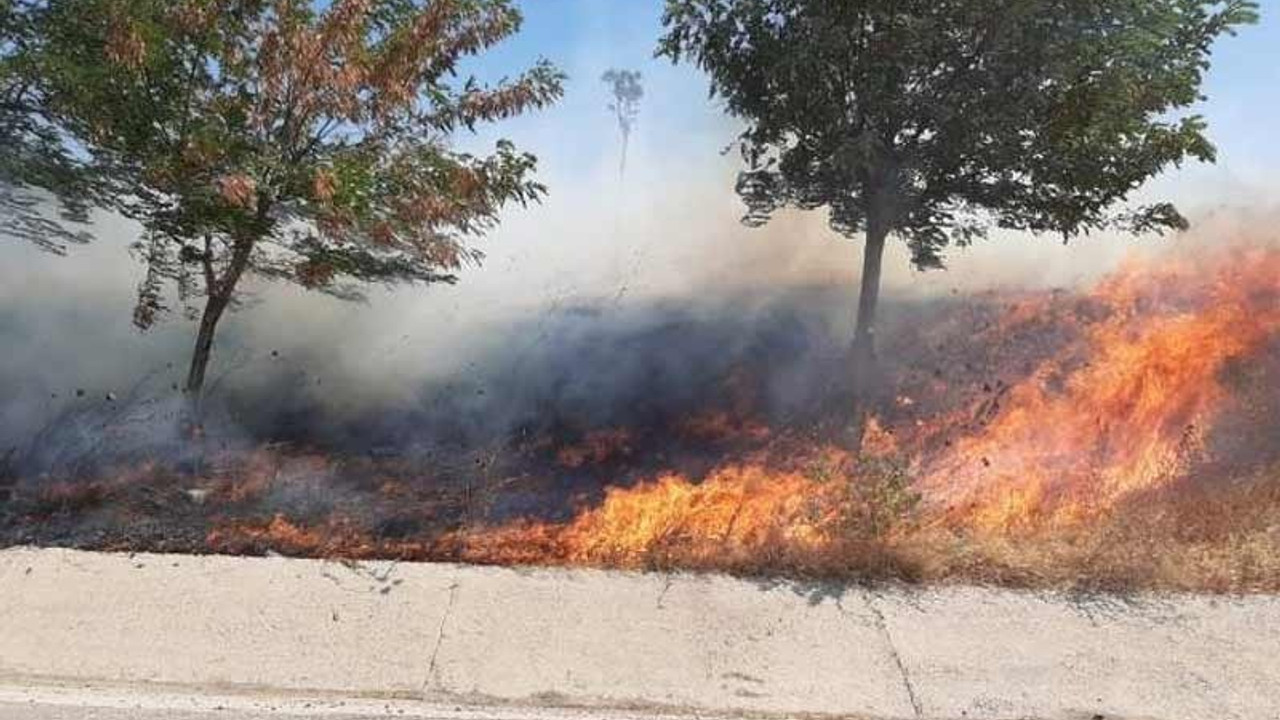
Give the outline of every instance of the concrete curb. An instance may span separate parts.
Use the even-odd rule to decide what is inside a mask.
[[[1280,598],[1147,597],[1091,598],[970,588],[876,590],[754,582],[713,576],[672,576],[561,570],[524,570],[384,562],[355,564],[282,559],[100,554],[61,550],[11,549],[0,553],[0,707],[16,698],[68,697],[40,687],[101,686],[155,698],[193,692],[255,697],[337,697],[401,703],[416,717],[445,717],[440,707],[511,707],[519,717],[557,707],[729,715],[810,715],[878,718],[1125,718],[1273,720],[1280,715]],[[110,695],[79,688],[78,702]]]
[[[445,703],[410,699],[359,697],[317,692],[284,692],[126,684],[51,682],[42,678],[0,678],[0,720],[208,720],[211,713],[225,720],[279,720],[298,717],[307,720],[358,720],[396,718],[407,720],[635,720],[689,720],[689,713],[666,713],[648,708],[566,708],[525,704],[499,704],[474,701]],[[698,720],[729,720],[729,716],[699,713]]]

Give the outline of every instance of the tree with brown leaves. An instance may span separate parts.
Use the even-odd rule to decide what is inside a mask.
[[[23,29],[23,37],[4,37],[4,79],[11,95],[22,98],[22,118],[42,143],[58,138],[76,177],[92,190],[84,196],[140,222],[144,233],[134,247],[146,266],[134,318],[137,327],[147,329],[165,312],[168,287],[200,324],[185,387],[195,401],[200,398],[219,320],[237,303],[248,275],[291,282],[343,298],[359,298],[361,284],[455,282],[457,269],[482,257],[469,242],[494,226],[504,205],[538,200],[546,189],[532,178],[537,159],[500,140],[488,156],[463,153],[449,143],[453,132],[546,106],[561,95],[562,75],[545,60],[513,78],[492,85],[456,75],[461,60],[481,53],[518,30],[522,17],[509,0],[337,0],[320,6],[307,0],[3,0],[6,26]],[[59,191],[50,173],[25,173],[18,161],[9,179]]]

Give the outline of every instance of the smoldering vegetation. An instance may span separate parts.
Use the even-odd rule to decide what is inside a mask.
[[[815,425],[842,405],[849,395],[847,287],[817,286],[782,291],[766,299],[746,295],[619,306],[605,299],[508,319],[487,328],[460,371],[442,378],[404,382],[371,407],[350,384],[327,383],[323,356],[291,356],[265,347],[216,374],[206,405],[202,450],[242,450],[273,443],[350,456],[423,458],[465,454],[518,439],[545,436],[576,438],[596,429],[622,427],[663,432],[689,417],[714,411],[750,415],[772,425]],[[86,388],[71,378],[30,412],[29,423],[12,407],[6,443],[10,471],[23,478],[67,478],[96,475],[110,467],[152,461],[178,466],[190,461],[193,443],[180,432],[184,400],[177,386],[183,366],[160,361],[124,383]],[[8,367],[0,384],[19,389],[31,366]],[[890,305],[887,321],[923,310],[923,304]]]
[[[739,227],[740,205],[727,192],[708,193],[691,170],[685,181],[602,199],[589,182],[561,183],[549,204],[505,223],[485,264],[453,288],[407,288],[361,307],[263,285],[252,287],[219,336],[210,375],[206,430],[211,447],[244,449],[268,442],[286,442],[351,453],[412,454],[426,446],[477,447],[553,427],[645,426],[713,402],[728,368],[755,367],[759,388],[739,388],[776,421],[808,422],[840,405],[851,371],[844,360],[854,321],[856,247],[832,237],[819,214],[784,214],[764,230]],[[175,434],[183,404],[175,385],[181,385],[194,331],[175,302],[166,324],[140,335],[128,323],[140,269],[125,250],[139,229],[117,217],[95,216],[87,227],[98,241],[56,258],[10,236],[0,241],[0,451],[13,475],[31,478],[81,476],[128,459],[182,460],[187,445]],[[898,347],[896,317],[913,308],[946,307],[978,288],[1080,283],[1114,262],[1119,244],[1101,241],[1072,252],[1070,263],[1047,263],[1053,243],[992,244],[957,256],[948,273],[911,273],[902,247],[892,247],[886,269],[884,351],[909,355],[921,349]]]
[[[348,328],[360,313],[317,318],[273,302],[246,308],[220,345],[202,432],[183,428],[184,399],[177,389],[188,339],[182,330],[124,342],[91,312],[32,302],[0,316],[4,333],[23,342],[0,360],[6,454],[0,477],[0,544],[51,544],[103,549],[583,565],[1063,586],[1150,587],[1239,591],[1280,587],[1276,542],[1280,348],[1274,239],[1250,225],[1212,227],[1164,259],[1141,258],[1088,287],[964,289],[959,281],[940,292],[898,295],[885,304],[879,346],[883,370],[865,451],[875,463],[852,462],[841,449],[850,406],[852,294],[846,280],[801,272],[777,283],[711,283],[686,275],[677,291],[632,297],[589,292],[480,317],[451,318],[446,295],[441,319],[416,331],[435,341],[456,322],[446,353],[427,353],[393,325],[368,329],[383,340],[371,346]],[[312,334],[315,343],[286,343],[290,334]]]
[[[192,437],[178,384],[183,366],[163,361],[108,389],[64,380],[66,389],[36,404],[28,426],[13,422],[6,446],[4,484],[21,499],[5,508],[34,522],[4,523],[3,541],[201,551],[219,517],[288,518],[319,523],[336,512],[365,521],[386,534],[436,537],[470,523],[492,524],[515,518],[565,520],[613,487],[624,487],[669,467],[705,471],[755,442],[742,434],[742,422],[818,430],[823,421],[838,417],[849,393],[847,288],[814,286],[761,297],[723,296],[697,301],[577,303],[488,326],[458,371],[433,380],[406,381],[371,405],[356,386],[335,382],[323,356],[296,356],[264,347],[248,358],[232,355],[210,386],[202,431]],[[31,365],[5,368],[4,387],[19,388]],[[386,496],[387,483],[397,484],[403,494]]]

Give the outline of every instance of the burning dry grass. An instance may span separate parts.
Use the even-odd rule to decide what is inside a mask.
[[[1224,421],[1264,397],[1277,397],[1275,344],[1280,332],[1280,251],[1270,247],[1228,246],[1206,255],[1126,267],[1100,284],[1072,316],[1052,311],[1053,297],[1016,303],[986,331],[1000,334],[1034,323],[1041,313],[1056,317],[1057,347],[1014,381],[984,382],[984,396],[972,406],[921,417],[911,396],[897,396],[897,417],[871,423],[860,463],[820,445],[771,444],[770,458],[724,464],[697,480],[669,473],[631,488],[610,488],[600,505],[583,510],[568,524],[523,523],[471,531],[459,539],[462,558],[485,562],[550,562],[629,567],[678,567],[864,575],[870,571],[923,580],[975,579],[1030,585],[1133,585],[1177,588],[1256,589],[1280,587],[1280,477],[1275,468],[1249,470],[1279,453],[1276,404],[1228,430],[1234,457],[1222,458]],[[922,507],[893,471],[865,462],[876,456],[899,455],[917,476]],[[834,473],[799,470],[805,465],[841,468]],[[1016,378],[1006,364],[991,369]]]
[[[967,532],[936,528],[912,536],[895,549],[920,580],[970,580],[1016,586],[1120,590],[1149,589],[1224,592],[1280,592],[1280,466],[1250,476],[1221,483],[1213,489],[1131,498],[1126,506],[1090,523],[1017,532]]]
[[[1280,252],[1249,247],[1219,254],[1209,263],[1174,262],[1154,268],[1127,267],[1092,293],[1109,309],[1106,318],[1088,327],[1073,354],[1081,360],[1064,362],[1061,356],[1049,358],[1004,396],[1004,406],[980,432],[964,436],[932,462],[921,485],[933,500],[964,516],[961,521],[988,527],[1041,526],[1047,524],[1077,524],[1131,495],[1182,476],[1208,452],[1208,436],[1220,415],[1229,411],[1234,400],[1221,378],[1231,364],[1253,357],[1280,332]]]
[[[348,516],[337,514],[306,524],[278,515],[264,521],[231,523],[214,528],[205,539],[211,550],[236,554],[258,554],[267,550],[294,556],[462,561],[489,564],[534,564],[658,570],[722,571],[751,576],[782,576],[815,579],[895,580],[925,583],[982,583],[1020,587],[1118,591],[1148,589],[1242,593],[1280,591],[1280,470],[1279,466],[1205,490],[1187,491],[1176,498],[1132,498],[1129,505],[1088,524],[1017,531],[964,529],[925,522],[899,485],[853,493],[845,478],[785,474],[781,483],[758,468],[727,468],[696,484],[669,476],[649,484],[609,491],[605,501],[566,524],[520,521],[493,528],[478,527],[416,539],[380,537]]]
[[[609,488],[599,506],[585,510],[564,526],[529,523],[468,532],[456,538],[461,558],[484,562],[535,562],[549,560],[560,563],[633,568],[670,567],[709,568],[746,566],[764,556],[803,557],[833,540],[834,515],[843,504],[835,496],[843,490],[834,483],[819,483],[799,473],[768,472],[762,466],[729,466],[718,469],[698,483],[671,473],[629,488]]]
[[[858,478],[765,473],[759,468],[727,468],[696,484],[668,476],[654,483],[610,492],[602,505],[582,513],[567,525],[522,522],[496,529],[476,529],[434,550],[470,562],[510,564],[556,564],[655,570],[709,570],[756,576],[780,575],[816,579],[895,580],[928,583],[976,582],[1019,587],[1126,591],[1144,589],[1226,592],[1280,592],[1280,465],[1245,477],[1181,493],[1134,496],[1124,505],[1087,523],[1018,529],[956,527],[928,520],[890,465],[863,470]]]
[[[1207,252],[1126,266],[1089,292],[985,298],[918,323],[888,355],[902,358],[885,384],[893,391],[871,422],[857,457],[802,429],[765,421],[752,407],[750,374],[735,371],[724,383],[725,402],[660,427],[583,429],[567,439],[545,436],[508,451],[504,462],[477,461],[469,476],[424,475],[422,464],[345,459],[267,450],[185,474],[144,468],[97,483],[44,484],[20,516],[37,523],[112,507],[117,527],[136,517],[154,518],[176,495],[200,500],[184,510],[183,521],[202,530],[197,549],[236,553],[279,552],[301,556],[464,560],[479,563],[576,565],[937,582],[986,582],[1035,587],[1152,588],[1231,592],[1280,591],[1280,250],[1273,245],[1226,243]],[[568,492],[561,478],[572,478],[597,492]],[[509,510],[516,497],[532,498],[533,510]],[[162,500],[133,503],[145,487]],[[544,510],[573,508],[567,520]]]

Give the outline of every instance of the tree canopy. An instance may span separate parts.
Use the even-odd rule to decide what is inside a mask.
[[[64,253],[68,244],[87,242],[88,234],[75,226],[86,220],[92,189],[80,173],[59,130],[41,110],[39,86],[30,79],[29,62],[38,41],[30,9],[20,0],[0,0],[0,210],[6,221],[3,232],[31,242],[42,249],[59,254]],[[31,186],[53,190],[62,200],[62,222],[47,215],[47,197],[28,191]]]
[[[764,224],[779,208],[827,209],[833,229],[845,236],[865,235],[853,359],[854,404],[846,439],[859,448],[876,373],[875,328],[884,247],[890,235],[907,241],[916,268],[941,268],[946,247],[967,244],[996,228],[1071,236],[1106,229],[1132,233],[1186,228],[1187,220],[1167,201],[1134,208],[1125,203],[1147,178],[1188,159],[1215,160],[1203,119],[1186,111],[1196,103],[1214,39],[1256,19],[1256,3],[1244,0],[667,0],[659,52],[676,61],[688,59],[710,74],[711,90],[745,126],[738,140],[745,166],[736,183],[751,225]]]
[[[1185,227],[1186,220],[1168,202],[1127,209],[1122,202],[1149,177],[1187,159],[1214,160],[1203,119],[1184,110],[1197,102],[1212,43],[1218,37],[1256,19],[1256,3],[1240,0],[846,0],[667,0],[660,52],[677,61],[687,58],[709,73],[713,92],[747,125],[739,140],[747,166],[737,183],[751,223],[764,223],[779,207],[829,208],[833,228],[848,236],[868,230],[869,218],[908,241],[917,267],[939,267],[947,245],[967,243],[995,227],[1072,236],[1106,228],[1137,232]]]
[[[1,132],[24,135],[33,151],[4,157],[9,178],[59,191],[57,178],[38,171],[44,158],[60,158],[94,203],[138,220],[145,229],[135,248],[149,270],[139,290],[135,323],[145,329],[166,310],[164,287],[173,282],[182,301],[204,298],[209,335],[246,273],[284,280],[343,297],[358,297],[360,283],[453,282],[457,269],[481,255],[468,241],[493,227],[504,204],[537,201],[546,189],[533,178],[537,160],[503,140],[486,156],[459,151],[450,140],[454,132],[544,106],[561,95],[562,74],[545,61],[492,85],[460,74],[460,64],[517,31],[522,17],[509,0],[341,0],[320,4],[305,0],[0,0],[5,33],[0,91],[16,102],[0,116]]]

